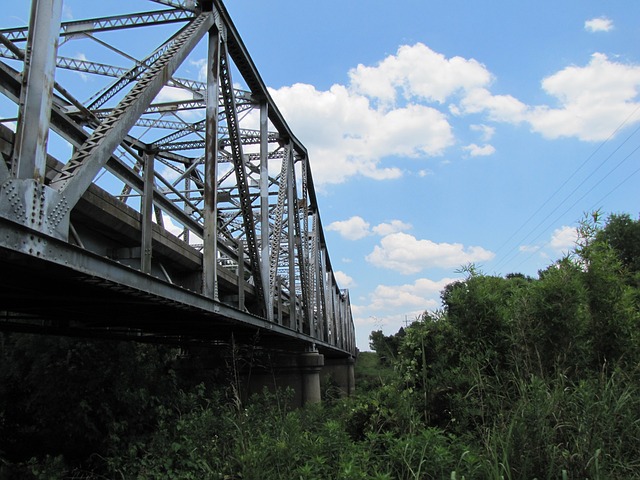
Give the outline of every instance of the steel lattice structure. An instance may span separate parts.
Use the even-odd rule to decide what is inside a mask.
[[[34,259],[81,271],[85,282],[136,290],[135,280],[149,286],[147,294],[180,308],[181,302],[189,308],[202,304],[219,316],[276,331],[334,351],[355,354],[355,339],[348,292],[337,287],[322,229],[307,150],[293,134],[272,99],[221,0],[155,0],[150,11],[61,22],[63,0],[32,0],[30,25],[0,31],[0,91],[5,98],[0,127],[0,237],[5,259],[18,254]],[[14,327],[31,314],[26,307],[10,306],[6,297],[0,310]],[[137,326],[137,332],[189,337],[189,332],[165,325],[161,330]],[[73,149],[53,148],[52,140]],[[140,38],[143,42],[122,42],[126,38]],[[74,55],[80,48],[91,55]],[[124,265],[128,270],[111,273]]]

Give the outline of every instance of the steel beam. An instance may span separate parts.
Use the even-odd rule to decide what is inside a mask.
[[[249,192],[246,169],[246,162],[244,157],[241,143],[234,95],[226,41],[223,41],[220,59],[220,76],[221,90],[224,101],[228,129],[231,142],[232,154],[237,185],[239,191],[244,227],[244,232],[255,286],[259,303],[262,307],[262,312],[266,311],[264,289],[262,282],[261,269],[251,199]]]
[[[95,18],[76,21],[62,22],[60,25],[59,37],[64,37],[73,36],[81,34],[91,34],[100,32],[116,30],[149,25],[157,25],[178,22],[185,22],[193,18],[193,14],[177,9],[175,10],[163,10],[125,15],[114,16]],[[0,30],[0,34],[4,35],[13,42],[27,41],[28,27],[20,27],[18,28]]]
[[[295,254],[296,239],[295,236],[295,214],[297,207],[297,200],[295,197],[295,183],[293,153],[292,148],[288,148],[289,154],[286,179],[280,181],[286,181],[287,201],[287,229],[288,235],[287,242],[288,276],[290,303],[290,327],[294,329],[299,330],[296,306],[296,285]]]
[[[104,166],[117,146],[122,142],[130,129],[162,88],[166,78],[170,78],[178,67],[197,43],[213,25],[213,16],[210,12],[201,14],[188,25],[175,39],[171,46],[157,61],[152,68],[123,99],[110,117],[99,126],[76,152],[56,178],[50,184],[65,196],[70,206],[75,205],[101,168]]]
[[[27,47],[22,78],[22,89],[20,99],[13,163],[13,173],[17,179],[32,179],[44,184],[46,164],[46,154],[55,72],[55,65],[62,8],[62,0],[34,0],[32,4]]]
[[[217,100],[220,80],[221,33],[218,27],[213,27],[209,33],[207,65],[207,104],[205,125],[206,131],[205,166],[205,185],[204,194],[205,198],[204,213],[203,260],[203,293],[207,298],[218,299],[217,264],[218,260],[218,212],[217,208],[218,194],[217,182],[218,174],[218,104]]]
[[[260,106],[260,181],[260,212],[261,238],[262,282],[267,292],[265,293],[266,313],[267,319],[273,321],[273,291],[269,276],[270,266],[269,237],[270,233],[269,214],[270,207],[269,202],[269,182],[268,159],[268,103],[262,102]]]
[[[106,258],[60,240],[46,236],[28,228],[10,223],[0,217],[0,230],[4,233],[0,238],[0,262],[15,261],[22,267],[36,256],[36,249],[41,253],[38,257],[45,272],[57,271],[75,279],[79,282],[90,282],[98,286],[125,294],[134,295],[138,303],[152,305],[156,302],[160,302],[177,315],[180,311],[185,318],[180,321],[180,327],[190,326],[195,332],[197,325],[204,329],[211,320],[228,322],[230,326],[242,326],[259,330],[302,345],[314,343],[322,350],[339,354],[350,354],[339,350],[329,343],[318,341],[309,336],[267,321],[263,318],[207,298],[199,294],[158,279]],[[111,319],[122,324],[135,324],[136,318]]]
[[[153,220],[154,173],[154,154],[150,152],[143,153],[144,165],[144,189],[141,208],[142,223],[141,271],[150,275],[152,266],[152,242]]]

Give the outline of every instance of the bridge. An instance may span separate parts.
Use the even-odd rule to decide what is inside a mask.
[[[347,392],[353,390],[353,361],[356,351],[348,291],[338,287],[327,249],[307,150],[290,129],[269,92],[221,0],[152,0],[120,3],[113,15],[62,21],[63,0],[31,0],[29,25],[0,29],[0,330],[91,337],[104,337],[171,344],[187,348],[214,348],[232,343],[251,346],[278,356],[284,377],[300,387],[301,402],[318,400],[320,372],[330,371]],[[130,11],[135,3],[149,11]]]

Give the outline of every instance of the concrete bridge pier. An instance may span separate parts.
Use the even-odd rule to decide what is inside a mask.
[[[325,382],[331,383],[335,385],[343,396],[350,396],[355,393],[355,376],[354,372],[355,368],[355,361],[354,357],[338,358],[330,358],[326,357],[324,361],[324,367],[322,373]]]
[[[320,373],[324,365],[324,356],[315,351],[305,353],[298,356],[298,362],[301,380],[301,405],[319,403],[321,400]]]
[[[294,406],[303,406],[309,404],[321,402],[320,374],[324,365],[324,355],[315,351],[311,351],[295,355],[282,354],[273,359],[270,365],[257,368],[254,366],[246,377],[246,393],[250,395],[262,392],[265,387],[269,390],[292,388],[294,394],[292,401]]]

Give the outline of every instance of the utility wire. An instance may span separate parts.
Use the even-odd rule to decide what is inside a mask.
[[[575,177],[580,170],[617,134],[640,109],[640,103],[629,116],[628,115],[622,123],[592,152],[582,164],[577,167],[569,176],[554,192],[543,204],[539,206],[537,210],[509,237],[501,244],[496,251],[496,254],[503,249],[536,215],[567,185],[571,179]],[[514,246],[507,254],[515,248]]]
[[[496,253],[501,250],[550,202],[605,145],[633,118],[640,109],[640,103],[634,110],[587,158],[554,192],[501,246],[496,251]],[[509,255],[531,235],[577,191],[581,187],[616,153],[640,130],[640,125],[611,153],[576,187],[560,203],[523,237],[521,241],[512,246],[502,258],[493,268],[497,270],[509,261],[514,258]],[[630,156],[628,156],[603,178],[605,178]],[[540,237],[549,228],[546,227],[533,241]],[[571,208],[586,195],[584,195],[573,204]],[[590,189],[588,193],[594,189],[601,181]],[[535,250],[529,257],[534,254]],[[568,210],[563,213],[564,215]]]
[[[573,208],[607,178],[611,174],[634,154],[640,149],[640,144],[603,177],[569,207],[542,230],[541,233],[532,240],[533,243],[539,238],[555,223]],[[628,176],[601,199],[596,204],[601,202],[605,198],[623,184],[640,171],[640,168]],[[533,256],[536,252],[534,251],[527,257],[517,264],[516,268],[518,268],[525,262]],[[551,244],[548,241],[544,246]],[[590,210],[591,212],[594,208],[593,206]]]

